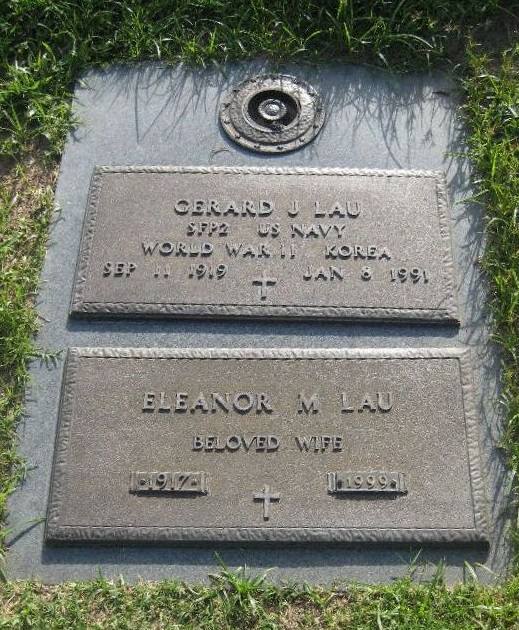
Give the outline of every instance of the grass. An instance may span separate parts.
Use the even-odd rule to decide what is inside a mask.
[[[145,583],[126,585],[121,581],[114,583],[99,579],[85,583],[70,583],[59,586],[46,586],[29,581],[0,585],[0,597],[4,603],[4,610],[0,618],[0,629],[18,630],[33,629],[118,629],[131,630],[202,629],[237,630],[254,628],[263,630],[332,629],[468,630],[475,628],[493,630],[518,629],[517,604],[519,593],[519,582],[516,578],[492,589],[473,582],[446,589],[440,570],[433,579],[425,583],[415,584],[410,576],[386,587],[351,585],[330,588],[290,585],[274,586],[266,581],[264,576],[252,576],[243,569],[233,573],[223,566],[219,573],[210,577],[210,584],[189,586],[184,583],[170,580],[153,584]]]
[[[517,474],[519,470],[519,210],[519,43],[504,52],[498,63],[484,55],[477,55],[470,51],[470,69],[464,80],[466,99],[465,111],[470,130],[470,155],[478,180],[479,196],[486,210],[486,222],[487,244],[484,267],[490,279],[490,297],[495,339],[501,348],[503,356],[503,395],[508,413],[506,433],[503,443],[508,453],[511,469]]]
[[[421,68],[457,52],[469,33],[482,31],[497,11],[497,0],[474,0],[456,3],[445,0],[400,0],[396,2],[385,0],[277,0],[177,0],[173,6],[164,0],[81,0],[3,0],[0,13],[0,151],[5,155],[18,156],[31,149],[33,143],[42,144],[55,156],[60,151],[68,122],[70,90],[79,73],[89,65],[152,59],[203,64],[261,56],[274,59],[316,61],[339,57],[403,68]]]
[[[38,322],[33,305],[52,205],[52,193],[57,165],[71,117],[71,92],[78,77],[88,66],[148,60],[208,64],[256,57],[318,63],[336,59],[386,66],[395,71],[447,67],[459,77],[464,95],[464,115],[469,132],[470,156],[486,216],[488,249],[483,264],[488,278],[494,335],[503,355],[503,400],[508,414],[503,445],[516,479],[519,469],[519,69],[518,2],[490,0],[290,0],[5,0],[0,0],[0,520],[5,520],[5,502],[23,468],[17,458],[14,431],[22,408],[28,358],[38,353],[33,344]],[[325,588],[273,586],[261,576],[232,573],[223,566],[206,587],[167,582],[129,586],[100,579],[90,583],[47,586],[31,582],[0,584],[0,628],[356,628],[462,628],[519,628],[519,569],[495,589],[471,582],[447,590],[440,571],[428,583],[416,583],[414,575],[388,586]],[[7,534],[0,529],[0,544]]]
[[[2,447],[0,453],[0,521],[5,521],[5,506],[7,498],[23,469],[17,455],[13,438],[17,420],[21,411],[27,376],[26,367],[27,358],[35,354],[32,338],[38,327],[37,317],[33,307],[40,267],[44,256],[47,231],[53,200],[53,187],[56,170],[55,166],[47,166],[40,161],[38,154],[34,153],[32,158],[4,169],[2,176],[3,185],[0,191],[0,443]],[[4,542],[6,533],[4,526],[0,530],[0,543]]]

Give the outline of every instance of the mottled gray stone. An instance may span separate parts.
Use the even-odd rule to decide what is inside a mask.
[[[275,69],[307,80],[321,93],[328,117],[319,136],[302,150],[280,155],[256,155],[235,145],[218,126],[218,107],[228,90],[254,73],[274,70],[260,63],[200,70],[154,65],[87,73],[76,91],[75,109],[81,124],[71,134],[63,157],[57,191],[59,214],[52,227],[38,302],[42,325],[37,345],[61,353],[55,361],[35,361],[31,367],[32,383],[28,392],[26,416],[20,428],[20,451],[27,458],[28,478],[10,500],[8,575],[13,578],[38,577],[49,582],[90,578],[102,574],[111,579],[121,575],[127,580],[179,577],[199,581],[216,568],[216,551],[231,568],[246,564],[255,573],[271,568],[270,578],[330,582],[336,579],[386,582],[406,573],[418,547],[393,548],[349,545],[260,548],[217,544],[191,548],[75,545],[70,547],[45,545],[43,519],[46,515],[64,359],[69,347],[230,348],[387,349],[468,347],[471,357],[475,412],[479,428],[489,520],[490,548],[461,545],[423,549],[420,558],[428,562],[445,562],[447,580],[462,579],[470,562],[483,580],[504,574],[509,558],[507,501],[508,475],[496,446],[500,439],[499,360],[489,340],[484,304],[485,292],[478,265],[482,249],[482,209],[470,203],[469,164],[464,158],[463,132],[457,113],[456,85],[444,76],[396,76],[366,68],[338,64],[315,68],[291,66]],[[461,326],[441,322],[434,326],[419,324],[244,321],[203,320],[104,321],[67,318],[91,175],[96,165],[130,166],[165,165],[431,170],[444,172],[452,206],[451,227]],[[278,505],[274,500],[271,507],[273,515]],[[451,464],[446,454],[445,467]]]

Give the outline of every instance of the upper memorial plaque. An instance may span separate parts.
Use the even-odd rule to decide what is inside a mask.
[[[194,316],[361,319],[459,321],[453,274],[447,199],[443,177],[437,172],[223,167],[98,167],[93,173],[71,308],[71,315],[143,317]]]

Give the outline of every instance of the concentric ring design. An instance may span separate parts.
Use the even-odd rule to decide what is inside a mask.
[[[224,130],[231,139],[241,146],[262,153],[282,153],[295,150],[304,146],[315,138],[323,126],[325,114],[321,100],[315,89],[303,80],[287,75],[268,74],[249,78],[233,88],[222,103],[220,110],[220,122]]]

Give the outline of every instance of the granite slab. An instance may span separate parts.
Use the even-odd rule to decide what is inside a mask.
[[[48,582],[106,577],[129,580],[177,577],[193,581],[205,580],[208,572],[217,570],[217,553],[230,568],[247,565],[253,573],[269,570],[269,579],[326,582],[347,579],[381,583],[406,574],[418,551],[425,575],[434,563],[443,562],[447,581],[463,579],[468,562],[484,581],[505,574],[511,555],[506,531],[511,518],[507,500],[508,474],[496,445],[500,440],[499,359],[491,343],[485,307],[485,289],[478,262],[483,250],[482,207],[471,202],[470,167],[465,155],[464,135],[458,108],[457,84],[445,75],[398,75],[340,63],[315,67],[289,65],[277,68],[261,62],[200,69],[154,64],[87,72],[76,88],[74,107],[80,124],[71,131],[62,160],[56,196],[57,214],[51,229],[37,305],[42,324],[36,344],[55,354],[56,360],[32,362],[31,385],[27,393],[26,412],[19,431],[20,451],[27,461],[27,478],[10,500],[8,578],[38,578]],[[390,350],[460,348],[469,350],[489,528],[489,547],[408,545],[404,548],[342,545],[260,548],[236,544],[153,548],[136,545],[50,545],[45,542],[45,527],[65,358],[71,347],[230,349],[270,349]],[[443,172],[452,209],[448,227],[452,237],[453,266],[456,273],[460,324],[440,322],[432,326],[424,323],[227,320],[135,320],[68,317],[91,177],[97,164],[114,167],[163,166],[412,170]],[[304,148],[279,155],[258,155],[238,146],[219,128],[219,106],[232,87],[254,74],[277,71],[302,77],[319,91],[327,114],[320,134]],[[273,517],[280,502],[272,501],[270,513]],[[352,472],[347,466],[326,472]],[[266,494],[261,481],[254,493]],[[270,483],[269,493],[281,492]],[[261,513],[262,499],[255,502]]]

